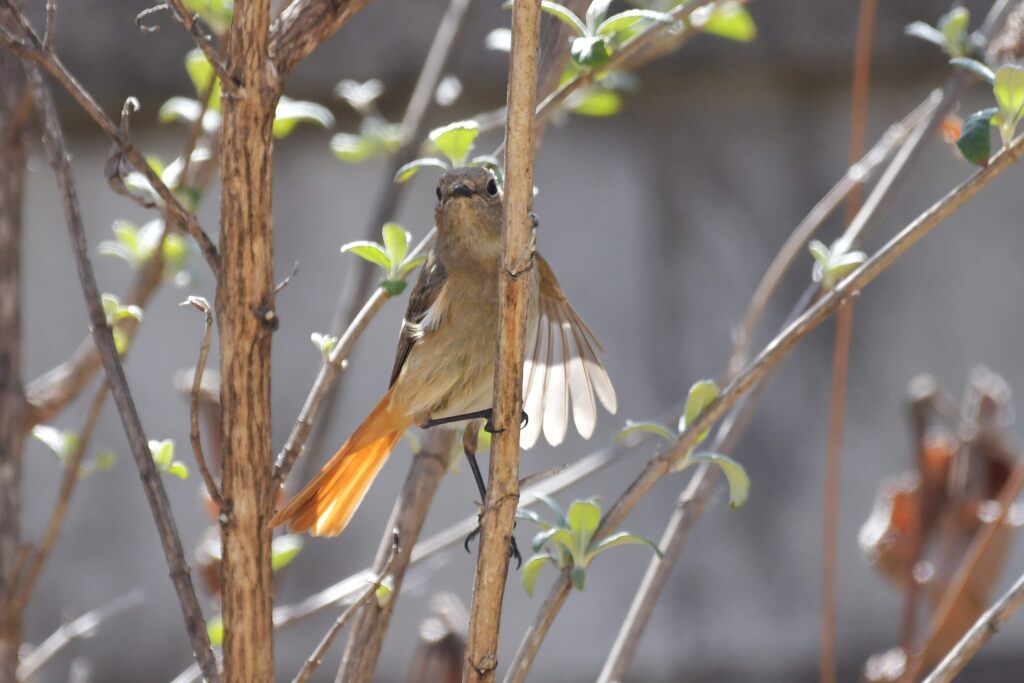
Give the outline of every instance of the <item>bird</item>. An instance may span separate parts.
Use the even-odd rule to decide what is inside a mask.
[[[457,429],[458,422],[466,422],[463,444],[482,500],[487,492],[475,456],[479,428],[493,429],[490,418],[494,384],[495,344],[499,327],[498,275],[502,253],[503,194],[495,172],[483,166],[455,168],[443,174],[437,185],[435,210],[436,240],[412,288],[401,328],[388,390],[360,425],[307,485],[271,518],[271,527],[287,524],[291,532],[309,532],[315,536],[335,536],[344,530],[397,442],[409,427]],[[618,404],[612,381],[597,354],[604,352],[596,337],[570,305],[547,261],[537,252],[529,276],[523,388],[524,425],[519,442],[524,449],[534,445],[542,432],[549,443],[557,447],[566,436],[570,413],[580,436],[591,437],[597,420],[597,402],[614,415]]]

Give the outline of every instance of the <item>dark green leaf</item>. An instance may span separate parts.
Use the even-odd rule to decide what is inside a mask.
[[[987,165],[991,154],[991,135],[990,131],[992,118],[998,112],[997,108],[989,108],[984,110],[976,112],[965,119],[961,128],[961,133],[956,142],[958,148],[965,159],[969,162],[983,167]]]
[[[581,66],[593,69],[601,67],[608,63],[611,57],[611,51],[605,36],[588,36],[573,39],[570,48],[570,53],[574,61]]]

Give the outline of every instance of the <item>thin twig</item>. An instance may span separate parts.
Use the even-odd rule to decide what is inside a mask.
[[[400,549],[400,533],[396,528],[392,534],[392,540],[387,560],[376,580],[370,584],[361,597],[350,605],[335,621],[294,678],[292,683],[306,683],[322,661],[331,644],[350,619],[354,616],[359,608],[376,599],[376,592],[384,580],[388,578],[391,566]]]
[[[207,301],[201,297],[191,296],[180,305],[190,305],[196,308],[204,314],[204,332],[200,347],[198,361],[194,371],[190,396],[190,438],[197,464],[199,470],[208,494],[219,510],[224,511],[224,501],[220,491],[208,467],[202,445],[199,421],[199,409],[202,380],[211,343],[213,320],[212,312]]]
[[[798,343],[895,262],[898,258],[995,178],[1004,172],[1024,155],[1024,137],[1019,137],[992,159],[989,167],[978,172],[951,191],[902,230],[871,258],[789,325],[765,347],[757,357],[683,433],[673,447],[655,456],[605,515],[595,537],[596,542],[616,530],[636,505],[663,476],[695,446],[696,438],[712,427],[726,412],[757,385],[788,356]],[[528,671],[532,662],[519,660],[536,655],[547,629],[537,628],[531,632],[521,646],[513,668]],[[563,573],[551,589],[552,596],[572,588],[567,574]],[[537,618],[537,624],[551,624],[552,618],[542,611]],[[707,496],[707,490],[697,487],[699,497]]]
[[[979,652],[981,648],[1024,603],[1024,575],[1022,575],[1007,593],[1002,596],[989,610],[985,612],[922,683],[947,683],[953,680],[969,661]]]
[[[19,680],[31,680],[41,667],[50,661],[66,647],[76,641],[93,637],[102,623],[144,602],[144,595],[140,589],[134,589],[102,606],[90,611],[63,625],[25,656],[18,670]]]
[[[826,440],[826,470],[823,486],[822,507],[821,590],[819,660],[819,675],[822,683],[835,683],[837,678],[838,548],[843,440],[850,351],[854,325],[854,305],[852,300],[838,310],[836,321]],[[860,6],[854,55],[849,158],[851,164],[862,155],[865,144],[871,76],[872,51],[878,0],[860,0]],[[857,216],[863,200],[863,183],[858,183],[847,199],[846,214],[847,226]]]
[[[219,258],[215,244],[200,226],[194,214],[185,209],[178,199],[149,165],[144,156],[121,131],[119,125],[109,118],[98,104],[67,69],[56,53],[51,50],[44,50],[39,39],[28,25],[20,9],[10,0],[0,0],[0,4],[18,23],[23,30],[17,35],[11,33],[11,28],[7,26],[0,27],[0,45],[41,67],[55,79],[120,148],[123,154],[139,172],[144,175],[164,204],[165,208],[196,242],[215,277],[219,271]]]
[[[455,434],[452,430],[433,430],[428,436],[421,451],[415,455],[402,489],[386,527],[392,534],[396,533],[403,541],[403,547],[396,551],[383,539],[376,558],[374,571],[380,576],[390,574],[392,592],[389,600],[383,604],[369,605],[361,611],[349,634],[341,664],[336,679],[337,683],[367,683],[372,679],[408,567],[411,563],[415,544],[419,537],[429,509],[449,465]]]
[[[26,71],[45,133],[44,144],[58,183],[95,343],[104,365],[108,382],[122,421],[158,531],[193,649],[207,679],[216,683],[220,678],[204,620],[188,570],[181,543],[161,479],[154,463],[104,312],[88,252],[77,195],[73,182],[65,142],[51,94],[45,84],[40,70],[32,61],[25,60]]]
[[[23,613],[30,599],[45,564],[60,534],[75,486],[81,478],[81,465],[109,392],[107,383],[103,381],[97,390],[89,406],[86,418],[80,431],[73,451],[63,464],[63,474],[57,496],[44,534],[18,581],[17,587],[16,608],[19,613]]]
[[[490,456],[488,486],[480,518],[481,538],[474,585],[463,679],[464,683],[491,682],[495,677],[500,620],[509,560],[509,548],[519,496],[518,474],[520,422],[528,303],[536,281],[533,260],[531,207],[535,145],[535,109],[539,63],[540,0],[518,0],[512,9],[512,43],[510,53],[507,104],[505,182],[502,251],[499,273],[499,324],[494,379],[493,421],[496,428]]]
[[[220,79],[222,88],[227,92],[233,92],[241,86],[237,78],[228,73],[217,50],[214,46],[210,37],[203,30],[198,20],[198,16],[190,12],[182,0],[168,0],[172,13],[178,21],[191,35],[194,41],[214,70],[216,74]]]

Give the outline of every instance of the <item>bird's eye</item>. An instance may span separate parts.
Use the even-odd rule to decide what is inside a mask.
[[[436,196],[439,202],[442,198],[442,191],[439,185],[436,189]]]
[[[489,195],[493,197],[498,194],[498,188],[495,179],[491,178],[488,182],[486,186],[486,190]]]

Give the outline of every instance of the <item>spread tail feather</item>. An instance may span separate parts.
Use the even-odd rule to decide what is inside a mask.
[[[377,405],[360,426],[321,470],[293,499],[272,518],[270,525],[277,526],[287,522],[290,530],[296,532],[310,531],[314,536],[335,536],[344,529],[361,502],[395,444],[411,423],[410,419],[392,408],[390,391]]]

